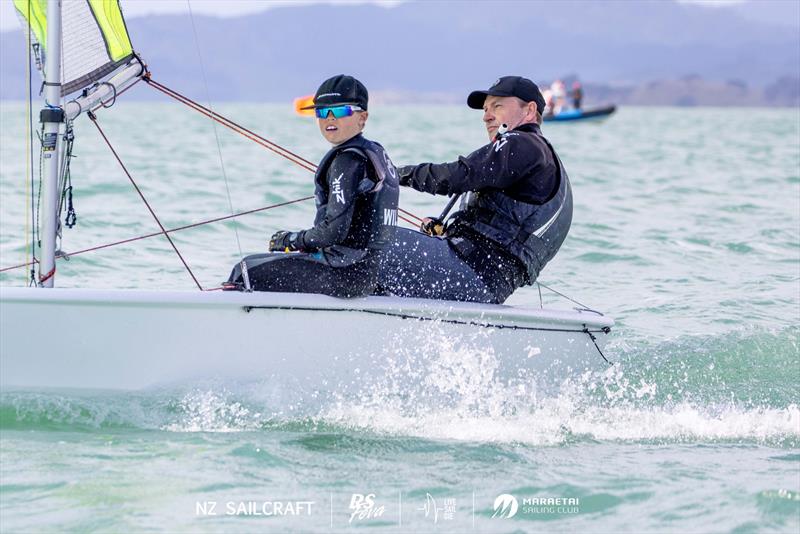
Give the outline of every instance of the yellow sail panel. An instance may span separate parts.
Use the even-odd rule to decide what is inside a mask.
[[[118,0],[69,0],[61,2],[61,72],[62,96],[78,91],[104,78],[126,64],[133,55],[133,50]],[[14,0],[15,7],[22,16],[23,24],[29,24],[32,31],[31,47],[41,43],[46,60],[47,49],[45,45],[47,34],[47,0]]]
[[[89,0],[89,3],[98,25],[102,31],[110,56],[113,61],[118,61],[131,55],[133,51],[124,20],[117,0]]]
[[[46,48],[47,22],[46,17],[47,5],[45,0],[13,0],[15,8],[22,17],[30,26],[36,40],[41,44],[43,48]]]

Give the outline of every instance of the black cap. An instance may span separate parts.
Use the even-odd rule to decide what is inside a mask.
[[[537,85],[527,78],[516,76],[507,76],[499,78],[487,91],[473,91],[467,99],[467,103],[470,108],[477,109],[482,109],[487,96],[498,96],[505,97],[514,96],[526,102],[536,102],[537,108],[540,114],[544,112],[545,106],[545,101]]]
[[[314,105],[305,107],[300,109],[312,109],[340,105],[350,104],[357,105],[363,110],[367,110],[368,100],[368,92],[365,86],[358,80],[350,76],[341,74],[326,80],[321,84],[316,93],[314,99]]]

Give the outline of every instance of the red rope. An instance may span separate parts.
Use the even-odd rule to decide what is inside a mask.
[[[291,161],[301,167],[311,172],[316,172],[316,165],[296,154],[262,137],[248,129],[224,117],[179,93],[149,78],[143,78],[154,88],[188,106],[204,115],[238,133],[262,146]]]
[[[39,284],[42,284],[55,275],[56,269],[55,264],[54,266],[48,273],[43,276],[40,275],[39,282]]]
[[[403,209],[398,207],[398,211],[413,218],[417,221],[416,223],[409,220],[401,216],[399,216],[399,218],[415,226],[423,222],[423,218],[421,218]]]
[[[19,268],[25,267],[39,263],[37,259],[34,258],[33,261],[32,261],[25,263],[7,267],[0,269],[0,272],[3,272]]]

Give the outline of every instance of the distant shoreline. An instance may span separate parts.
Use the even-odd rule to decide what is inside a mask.
[[[610,104],[622,106],[647,106],[687,108],[698,107],[794,108],[800,106],[800,77],[784,76],[762,88],[750,87],[742,80],[730,80],[726,82],[707,80],[697,75],[688,75],[679,79],[651,81],[646,83],[626,85],[591,82],[583,82],[585,98],[583,104],[585,108]],[[377,89],[370,92],[371,102],[383,105],[460,105],[464,103],[468,90],[462,92],[448,91],[412,91],[397,89]],[[161,100],[162,96],[156,93],[132,91],[126,101],[152,102]],[[211,98],[217,102],[253,102],[281,104],[292,100],[260,100],[244,95],[231,99]],[[0,93],[0,101],[25,101],[17,95],[9,99]],[[564,78],[569,87],[574,79]],[[546,82],[539,85],[546,87]]]
[[[582,107],[586,109],[601,106],[607,104],[615,104],[624,109],[629,108],[670,108],[686,110],[695,109],[719,109],[788,110],[795,109],[800,111],[800,104],[773,105],[757,104],[708,104],[696,105],[674,104],[621,103],[616,101],[606,101],[602,102],[588,100]],[[376,95],[370,103],[374,106],[409,107],[465,107],[465,103],[459,100],[444,102],[419,100],[397,101],[381,101]],[[288,110],[292,110],[292,103],[287,101],[266,100],[262,101],[246,100],[212,100],[212,105],[256,105],[285,106]],[[126,105],[133,104],[181,104],[167,100],[141,99],[132,98],[118,101],[118,104]],[[0,99],[0,105],[24,105],[26,101],[22,99]],[[34,115],[38,116],[37,97],[34,101]]]

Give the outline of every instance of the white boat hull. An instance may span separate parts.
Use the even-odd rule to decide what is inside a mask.
[[[588,368],[608,366],[600,352],[613,320],[591,311],[562,311],[388,297],[374,297],[346,300],[312,294],[149,291],[5,288],[0,288],[0,386],[7,388],[92,388],[134,390],[167,384],[209,380],[274,380],[310,391],[347,388],[405,368],[410,371],[444,352],[491,355],[490,371],[499,380],[516,380],[530,373],[568,374]],[[597,347],[586,329],[596,337]]]

